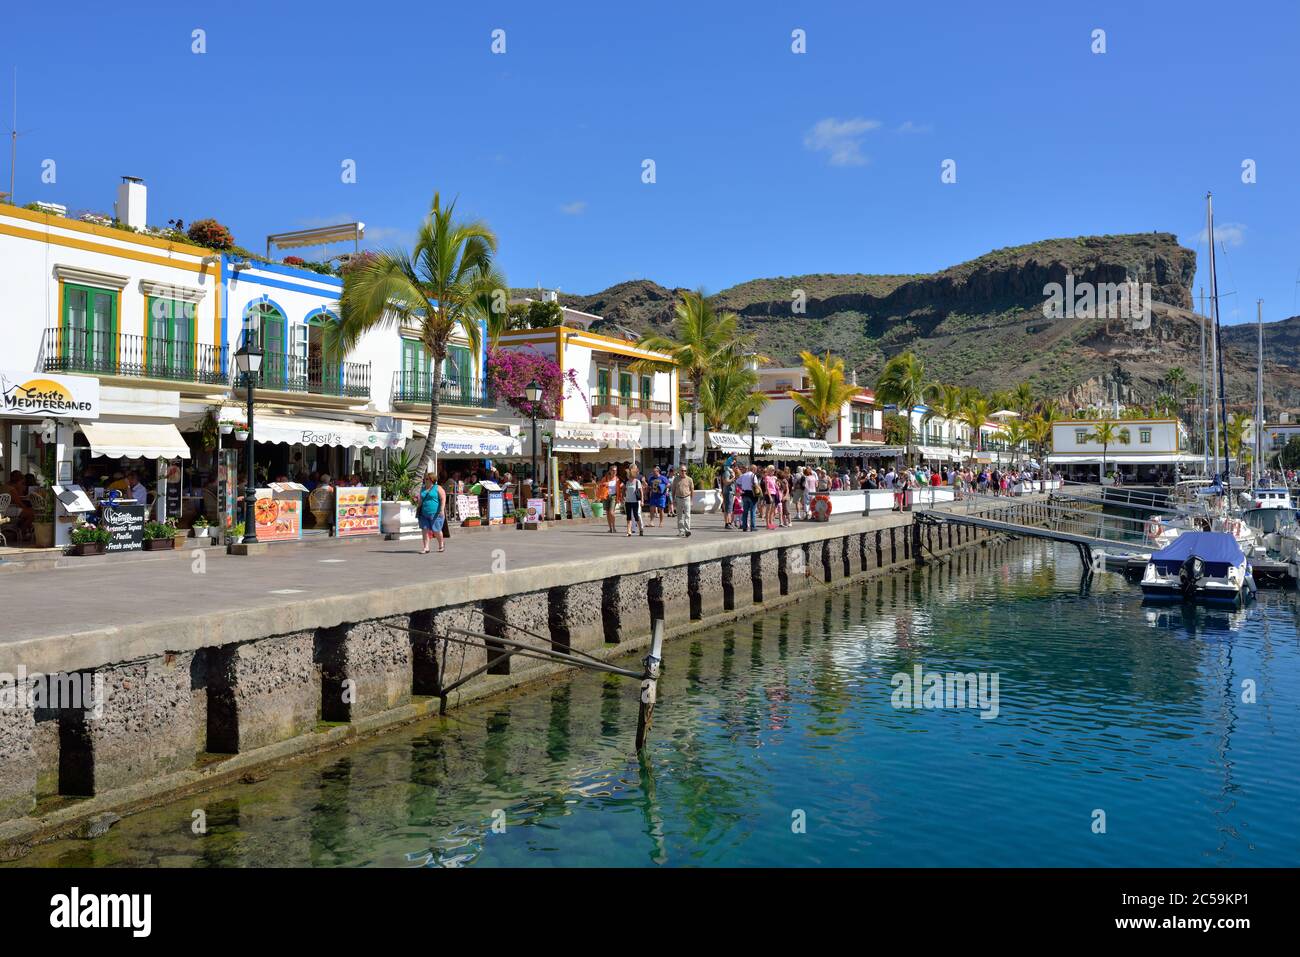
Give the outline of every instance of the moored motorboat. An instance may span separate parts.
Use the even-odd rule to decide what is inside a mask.
[[[1239,604],[1254,596],[1256,589],[1250,565],[1238,542],[1231,533],[1208,531],[1185,531],[1168,545],[1150,556],[1140,584],[1145,598],[1196,601],[1226,604]]]

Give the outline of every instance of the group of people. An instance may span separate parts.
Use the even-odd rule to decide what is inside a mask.
[[[646,527],[663,527],[668,517],[676,517],[677,537],[690,537],[692,500],[696,486],[685,468],[653,466],[648,475],[643,477],[638,466],[631,465],[623,478],[616,467],[611,464],[596,486],[596,500],[603,504],[610,534],[616,531],[616,504],[622,503],[626,522],[626,535],[644,535]]]

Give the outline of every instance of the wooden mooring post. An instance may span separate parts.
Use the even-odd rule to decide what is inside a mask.
[[[650,654],[644,659],[645,669],[640,691],[640,703],[636,736],[636,749],[639,753],[644,750],[653,720],[653,715],[657,694],[657,683],[661,666],[664,625],[664,619],[656,619],[653,623],[652,643]]]

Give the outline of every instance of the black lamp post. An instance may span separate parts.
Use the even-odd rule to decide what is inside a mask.
[[[234,356],[238,372],[243,376],[247,395],[248,437],[246,441],[247,475],[247,483],[245,491],[245,543],[256,544],[255,491],[254,456],[254,382],[260,371],[263,358],[263,352],[253,339],[251,333],[247,333],[244,343]]]
[[[543,391],[542,387],[534,380],[525,387],[525,398],[529,402],[531,421],[531,460],[532,496],[536,498],[538,485],[537,478],[537,410],[542,397]]]
[[[751,465],[755,460],[755,436],[757,427],[759,420],[759,416],[757,412],[750,412],[747,417],[751,435],[750,449]]]

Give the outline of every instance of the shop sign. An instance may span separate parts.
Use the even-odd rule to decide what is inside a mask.
[[[100,414],[100,388],[98,378],[53,375],[44,373],[17,372],[9,370],[0,370],[0,416],[42,419],[98,419]]]
[[[110,539],[103,549],[107,553],[138,551],[143,549],[143,534],[146,506],[141,504],[128,504],[124,505],[104,505],[100,512],[102,525],[110,532]]]
[[[337,537],[343,537],[374,534],[380,533],[380,505],[381,491],[379,487],[339,487],[335,489],[336,517],[335,527]]]

